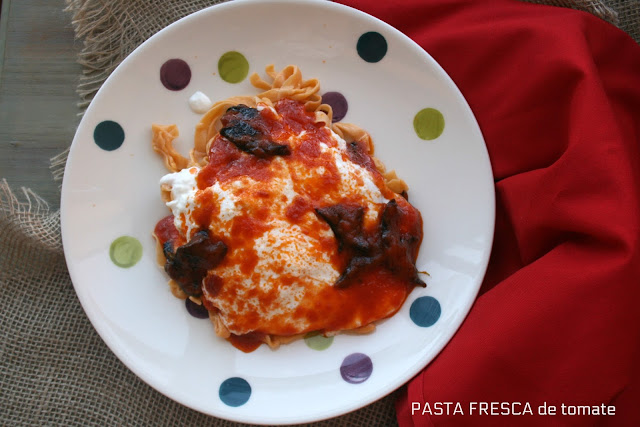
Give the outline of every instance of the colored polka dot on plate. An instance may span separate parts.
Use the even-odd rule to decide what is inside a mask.
[[[128,236],[121,236],[113,241],[110,246],[109,254],[112,261],[117,267],[128,268],[133,266],[141,259],[143,250],[141,243],[136,238]]]
[[[184,89],[189,84],[191,77],[191,70],[188,64],[184,60],[175,58],[167,61],[161,66],[160,73],[160,79],[162,84],[168,89],[174,91],[178,91]]]
[[[363,34],[359,37],[356,47],[358,55],[365,61],[371,63],[376,63],[383,59],[387,52],[387,43],[385,38],[380,33],[371,31]]]
[[[433,108],[424,108],[415,115],[413,122],[414,129],[419,138],[425,140],[432,140],[438,138],[442,133],[444,129],[445,123],[444,117],[441,112]]]
[[[364,382],[371,376],[373,369],[373,365],[371,359],[366,355],[362,353],[354,353],[346,356],[340,367],[340,374],[345,381],[352,384],[358,384]]]
[[[332,107],[333,115],[332,122],[337,122],[341,120],[346,116],[348,109],[348,103],[345,97],[341,93],[337,92],[326,92],[322,97],[322,102]]]
[[[320,351],[329,348],[333,342],[334,336],[326,337],[318,332],[311,332],[305,335],[304,340],[307,346],[312,349]]]
[[[238,83],[242,81],[247,77],[249,70],[249,64],[246,58],[240,52],[234,51],[229,51],[221,56],[218,62],[218,71],[221,78],[228,83]]]
[[[410,318],[415,324],[421,327],[429,327],[436,323],[441,315],[441,306],[436,298],[429,296],[422,296],[413,301],[410,307]]]
[[[209,318],[209,314],[208,310],[203,306],[205,305],[200,305],[192,301],[191,299],[187,298],[185,301],[185,305],[187,310],[189,314],[196,318],[203,319]]]
[[[238,377],[232,377],[223,381],[219,388],[219,397],[223,403],[229,406],[236,407],[243,405],[248,401],[251,395],[251,387],[245,379]]]
[[[101,122],[95,127],[93,135],[94,141],[102,150],[111,151],[118,149],[123,143],[125,138],[125,134],[123,129],[116,121],[106,120]]]

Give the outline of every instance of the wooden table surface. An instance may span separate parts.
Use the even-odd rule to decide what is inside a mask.
[[[50,169],[50,158],[60,153],[70,144],[80,119],[77,103],[79,99],[75,91],[81,67],[76,61],[82,43],[75,41],[70,12],[64,12],[65,0],[2,0],[2,10],[0,18],[0,181],[3,177],[15,191],[24,186],[32,189],[46,200],[53,209],[59,207],[59,182],[54,181]]]

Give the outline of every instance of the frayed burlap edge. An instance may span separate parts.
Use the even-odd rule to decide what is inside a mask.
[[[69,146],[63,151],[50,159],[50,170],[52,174],[54,181],[58,182],[60,187],[61,187],[64,174],[68,157],[70,150],[70,143]]]
[[[13,193],[5,178],[0,183],[0,222],[1,232],[5,235],[19,236],[22,243],[32,247],[42,248],[47,251],[62,253],[62,245],[60,229],[60,214],[59,210],[51,212],[48,203],[29,188],[21,187],[22,201]],[[9,247],[15,246],[13,241],[9,241],[5,244]]]

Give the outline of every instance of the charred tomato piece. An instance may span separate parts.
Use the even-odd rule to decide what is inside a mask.
[[[371,268],[382,267],[411,284],[418,286],[427,286],[420,278],[414,262],[420,241],[419,230],[413,230],[404,233],[401,228],[402,214],[395,200],[391,200],[384,207],[380,215],[380,221],[377,228],[373,233],[364,230],[364,208],[360,206],[341,204],[316,209],[317,215],[326,221],[332,230],[338,242],[338,249],[346,259],[346,267],[334,285],[338,288],[344,288],[353,283],[362,272]]]
[[[288,145],[276,143],[269,138],[262,130],[265,124],[260,113],[257,109],[241,104],[229,108],[221,118],[223,128],[219,131],[221,135],[232,143],[240,150],[253,155],[259,158],[266,158],[274,156],[284,156],[290,154],[290,149]]]
[[[177,282],[183,291],[190,296],[200,296],[202,281],[209,270],[217,266],[222,260],[226,254],[227,250],[226,244],[220,240],[211,237],[208,231],[205,230],[197,232],[185,245],[179,247],[173,252],[172,245],[164,244],[163,249],[166,259],[165,270],[170,277]]]

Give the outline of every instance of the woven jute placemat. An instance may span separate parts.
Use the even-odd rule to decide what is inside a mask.
[[[6,181],[0,181],[0,329],[2,336],[0,343],[0,425],[72,425],[93,426],[116,425],[187,425],[234,426],[241,425],[201,414],[176,403],[152,389],[127,369],[104,344],[87,319],[77,299],[65,265],[60,234],[60,213],[51,210],[45,201],[28,189],[13,194]],[[79,78],[78,93],[80,109],[86,108],[101,85],[118,64],[141,43],[161,29],[180,18],[218,2],[213,0],[67,0],[68,10],[77,38],[84,43],[78,59],[83,66],[83,73]],[[618,26],[640,43],[640,3],[636,0],[534,0],[533,2],[579,9],[592,13]],[[394,406],[396,394],[392,394],[362,409],[335,419],[313,424],[319,426],[391,426],[396,424]],[[67,151],[51,160],[54,179],[61,180]]]

